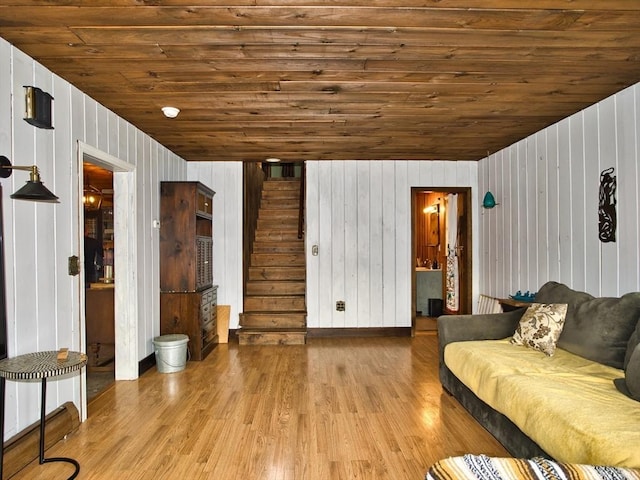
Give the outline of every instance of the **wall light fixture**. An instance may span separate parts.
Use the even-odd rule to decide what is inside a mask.
[[[495,207],[495,206],[500,204],[496,203],[496,201],[494,195],[489,191],[487,191],[483,199],[482,206],[483,208],[487,209],[491,209]]]
[[[25,113],[24,120],[30,124],[39,128],[49,129],[53,129],[52,122],[52,102],[53,98],[49,93],[45,92],[39,88],[31,86],[25,86]]]
[[[58,203],[58,197],[45,187],[41,181],[37,165],[27,166],[16,166],[12,165],[8,158],[4,156],[0,156],[0,177],[7,178],[12,174],[13,170],[21,170],[30,172],[30,180],[26,181],[26,184],[9,197],[14,199],[18,199],[54,203]]]

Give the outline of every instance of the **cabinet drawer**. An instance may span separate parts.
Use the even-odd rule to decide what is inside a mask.
[[[217,334],[217,325],[215,319],[213,319],[206,323],[203,323],[202,328],[202,337],[205,344],[213,340]]]
[[[217,304],[217,288],[214,288],[210,290],[211,294],[210,298],[210,302],[212,306],[212,308],[214,311]]]
[[[202,317],[203,317],[204,321],[210,317],[211,307],[211,303],[205,303],[207,304],[202,304],[200,308]]]
[[[202,303],[205,304],[210,304],[212,300],[213,296],[213,289],[208,289],[202,292]]]

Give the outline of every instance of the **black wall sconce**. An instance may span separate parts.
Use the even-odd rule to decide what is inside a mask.
[[[39,88],[31,86],[25,86],[25,115],[24,120],[30,124],[40,128],[49,129],[53,129],[52,122],[52,102],[53,98],[49,93],[45,92]]]
[[[58,197],[55,195],[44,186],[40,179],[39,171],[36,165],[28,166],[12,166],[8,158],[4,156],[0,156],[0,177],[7,178],[11,175],[13,170],[22,170],[30,172],[30,178],[23,187],[17,190],[14,194],[9,196],[13,199],[18,199],[54,203],[58,203]]]

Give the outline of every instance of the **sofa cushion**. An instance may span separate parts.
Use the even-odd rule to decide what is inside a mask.
[[[556,349],[556,343],[562,331],[567,310],[567,304],[551,304],[533,303],[526,311],[521,319],[510,342],[517,345],[523,345],[540,351],[549,356],[553,355]]]
[[[519,348],[516,354],[508,339],[454,342],[445,347],[444,362],[451,372],[484,402],[507,417],[524,433],[535,442],[549,455],[558,461],[588,464],[624,466],[640,469],[640,450],[637,446],[640,439],[640,417],[637,402],[618,392],[612,381],[622,376],[622,371],[568,352],[559,347],[552,358],[529,348]]]
[[[639,401],[640,401],[640,345],[636,345],[625,370],[625,383],[631,397]]]
[[[629,339],[625,356],[624,365],[625,370],[631,359],[632,355],[640,343],[640,320],[637,324],[635,329]]]
[[[564,327],[557,344],[560,348],[594,361],[620,369],[624,367],[627,345],[640,317],[640,293],[629,293],[619,298],[607,297],[596,298],[586,293],[573,290],[565,285],[555,282],[546,282],[536,294],[535,301],[539,303],[568,303],[568,309]]]
[[[625,372],[625,377],[613,380],[619,391],[636,400],[640,401],[640,322],[639,322],[628,343],[624,366]]]

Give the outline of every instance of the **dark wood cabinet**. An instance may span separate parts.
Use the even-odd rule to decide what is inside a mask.
[[[181,333],[189,336],[189,348],[192,360],[202,360],[214,348],[218,341],[216,322],[217,287],[212,285],[213,277],[213,229],[212,220],[214,191],[199,182],[161,182],[160,231],[161,334]]]
[[[212,217],[213,191],[199,182],[161,182],[160,254],[161,262],[160,289],[164,292],[184,292],[201,290],[212,285]]]
[[[187,292],[183,293],[177,292],[161,293],[161,334],[181,333],[189,336],[189,342],[188,347],[192,360],[203,360],[218,343],[217,326],[217,286],[212,287],[198,292]]]

